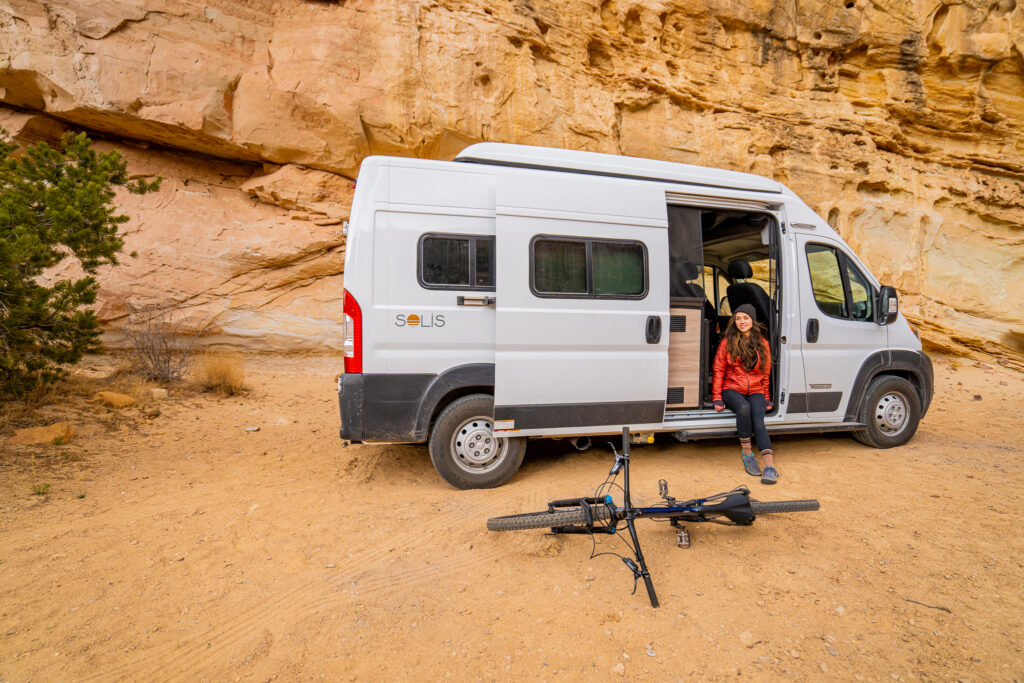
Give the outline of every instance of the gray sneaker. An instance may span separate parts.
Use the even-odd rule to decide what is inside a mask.
[[[764,467],[763,475],[761,481],[762,484],[770,485],[777,483],[779,476],[778,471],[772,466]]]
[[[756,457],[752,454],[740,454],[743,462],[746,473],[752,476],[761,476],[762,471]]]

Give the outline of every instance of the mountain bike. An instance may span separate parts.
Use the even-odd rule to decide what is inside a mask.
[[[668,495],[667,481],[659,479],[659,492],[664,502],[651,507],[634,507],[631,502],[629,469],[630,453],[629,427],[622,431],[622,453],[610,444],[616,460],[604,482],[598,486],[593,496],[551,501],[546,511],[518,514],[492,518],[487,521],[487,528],[492,531],[507,531],[548,528],[552,534],[589,534],[594,542],[591,557],[609,554],[618,556],[633,573],[635,594],[639,580],[643,579],[652,607],[659,608],[659,602],[639,544],[634,522],[639,518],[667,519],[676,530],[678,547],[690,547],[689,534],[683,523],[711,522],[739,526],[750,526],[758,515],[819,510],[818,500],[803,500],[763,502],[750,499],[750,490],[742,487],[703,498],[679,501]],[[633,554],[632,558],[609,552],[596,553],[594,534],[617,534],[624,522],[632,542],[620,537]],[[624,504],[621,508],[615,504],[610,493],[615,487],[622,491]],[[616,482],[620,472],[624,478],[621,486]]]

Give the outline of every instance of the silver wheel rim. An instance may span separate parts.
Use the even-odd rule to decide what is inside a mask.
[[[895,436],[902,432],[908,424],[908,403],[906,397],[901,393],[892,391],[883,395],[876,404],[874,412],[874,419],[876,427],[884,434],[888,436]]]
[[[507,438],[496,438],[493,434],[493,424],[490,418],[485,416],[476,416],[463,421],[453,433],[450,446],[456,464],[466,472],[479,475],[492,471],[500,465],[508,449]]]

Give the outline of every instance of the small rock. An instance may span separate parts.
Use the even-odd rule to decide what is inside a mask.
[[[136,402],[134,398],[125,394],[109,391],[101,391],[96,394],[93,400],[100,402],[107,406],[115,408],[124,408],[132,405]]]
[[[168,398],[168,391],[163,388],[151,388],[149,391],[149,397],[154,400],[163,400]]]
[[[835,656],[839,656],[839,654],[838,650],[832,647],[828,647],[827,650],[830,655]]]
[[[794,658],[794,659],[798,659],[800,658],[800,654],[798,651],[794,649],[789,652],[790,656]]]
[[[979,394],[975,394],[972,398],[976,401],[981,401],[982,399],[982,395]]]
[[[656,653],[657,652],[652,649],[648,648],[646,651],[647,656],[652,657],[656,657]]]
[[[247,432],[256,432],[260,431],[260,427],[258,426],[250,426],[245,428],[246,433]]]
[[[14,435],[8,442],[14,444],[52,444],[57,442],[66,443],[74,438],[76,432],[69,422],[64,421],[52,424],[48,426],[16,430]]]
[[[835,608],[835,614],[839,616],[843,616],[845,613],[845,607],[841,605]]]
[[[325,565],[325,567],[331,569],[335,568],[335,564],[331,563],[329,563]]]
[[[621,662],[620,662],[611,668],[611,673],[615,674],[619,676],[624,676],[625,670],[625,665]]]
[[[740,643],[749,648],[754,642],[754,638],[751,632],[747,631],[743,631],[739,636]]]
[[[622,658],[627,661],[630,661],[631,659],[630,655],[627,653],[622,653]]]
[[[820,669],[823,673],[828,671],[828,667],[826,663],[821,661],[820,665]]]

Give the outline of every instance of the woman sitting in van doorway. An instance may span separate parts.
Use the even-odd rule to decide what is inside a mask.
[[[780,476],[774,465],[770,439],[764,424],[764,413],[772,409],[769,387],[771,365],[770,346],[761,333],[754,307],[744,303],[736,309],[726,328],[725,336],[718,348],[714,362],[712,394],[715,410],[720,413],[727,407],[736,414],[737,430],[741,445],[741,455],[745,470],[751,476],[761,476],[762,484],[775,484]],[[764,464],[763,473],[751,448],[752,431]]]

